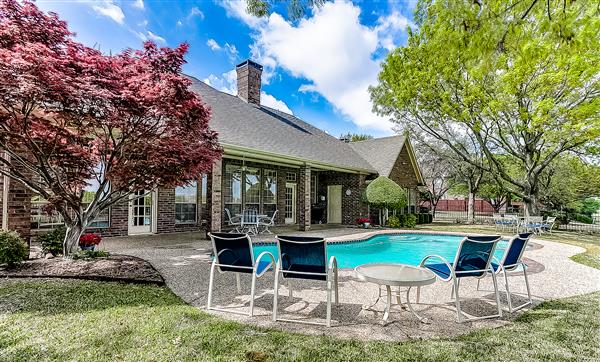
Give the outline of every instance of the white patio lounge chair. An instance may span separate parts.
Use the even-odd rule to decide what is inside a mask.
[[[279,277],[286,279],[299,279],[320,280],[326,282],[327,298],[326,320],[325,325],[331,327],[331,309],[332,289],[334,293],[335,304],[338,304],[338,280],[337,261],[335,256],[331,256],[327,262],[326,242],[323,238],[315,237],[289,236],[276,236],[279,256],[276,266],[275,275],[275,286],[273,308],[273,322],[278,320],[290,322],[323,325],[321,323],[291,319],[282,319],[277,317],[279,282]],[[288,283],[290,298],[293,294],[290,282]]]
[[[212,296],[215,272],[215,268],[220,273],[233,272],[236,276],[237,293],[241,293],[240,273],[252,274],[250,307],[248,315],[252,317],[253,315],[256,284],[256,279],[265,274],[275,263],[275,257],[269,252],[263,251],[255,261],[250,237],[246,234],[216,233],[209,233],[212,242],[214,257],[212,262],[209,280],[209,288],[207,302],[207,310],[215,310],[239,314],[246,314],[241,312],[220,308],[216,308],[212,306]]]
[[[437,255],[431,255],[427,256],[421,261],[420,266],[427,268],[434,272],[440,280],[447,282],[453,282],[452,293],[455,299],[457,314],[457,319],[459,323],[472,321],[489,318],[502,317],[502,311],[499,296],[496,274],[492,268],[491,264],[494,252],[501,236],[470,236],[463,239],[460,243],[453,263],[451,263],[441,256]],[[461,310],[459,291],[461,279],[467,277],[483,278],[489,271],[491,273],[494,285],[497,313],[495,314],[478,317],[471,317],[465,319]],[[438,259],[442,263],[426,263],[431,259]],[[420,292],[420,288],[417,288],[417,302],[419,302]]]

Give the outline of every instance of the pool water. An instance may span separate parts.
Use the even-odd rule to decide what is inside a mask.
[[[432,254],[438,254],[453,263],[459,244],[463,236],[423,234],[384,234],[375,236],[367,240],[348,243],[331,243],[327,245],[328,257],[335,255],[339,268],[353,268],[359,265],[369,263],[400,263],[412,265],[418,265],[425,256]],[[275,244],[259,245],[254,247],[255,258],[263,251],[270,251],[277,259],[277,247]],[[500,261],[508,242],[502,239],[497,246],[495,254],[496,258]]]

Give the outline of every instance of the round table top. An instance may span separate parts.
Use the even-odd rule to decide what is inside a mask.
[[[371,264],[364,264],[356,267],[355,272],[358,278],[365,281],[381,285],[398,286],[424,286],[434,283],[436,279],[436,275],[429,269],[403,264],[379,263],[373,263]]]

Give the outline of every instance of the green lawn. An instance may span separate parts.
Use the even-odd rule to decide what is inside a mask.
[[[587,252],[573,256],[572,260],[595,268],[600,269],[600,234],[588,234],[571,231],[554,231],[551,233],[545,233],[539,236],[535,236],[535,238],[575,245],[585,248]],[[495,230],[493,226],[479,225],[469,225],[446,223],[433,223],[435,224],[420,225],[416,228],[420,230],[449,231],[456,232],[489,233],[498,233],[499,231]],[[505,235],[510,235],[510,232],[504,232]]]
[[[502,328],[480,330],[458,338],[397,343],[347,341],[330,338],[299,335],[247,326],[213,317],[185,303],[164,287],[68,280],[5,280],[0,282],[0,361],[32,361],[55,360],[104,361],[124,360],[135,361],[217,360],[226,361],[296,360],[301,361],[415,360],[448,361],[482,360],[495,361],[528,360],[600,360],[600,293],[544,303],[533,310],[522,315],[515,323]]]

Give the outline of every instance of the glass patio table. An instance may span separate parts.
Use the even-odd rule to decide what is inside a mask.
[[[360,265],[355,268],[355,273],[358,279],[367,282],[377,284],[379,292],[376,301],[363,309],[369,309],[375,305],[381,298],[381,286],[385,286],[387,294],[386,304],[383,317],[383,324],[387,324],[392,303],[392,286],[398,286],[397,299],[397,304],[404,308],[401,301],[400,292],[400,287],[408,287],[406,294],[406,305],[410,311],[414,315],[423,323],[430,323],[427,319],[420,316],[413,308],[410,301],[410,294],[411,288],[426,286],[432,284],[436,281],[436,276],[430,269],[403,264],[381,263],[374,263]]]

